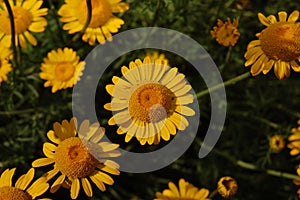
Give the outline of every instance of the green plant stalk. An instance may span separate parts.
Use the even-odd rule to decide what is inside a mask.
[[[216,85],[207,89],[196,94],[197,98],[199,98],[208,94],[211,92],[215,91],[224,87],[235,84],[235,83],[245,79],[251,76],[250,72],[247,72],[238,76],[228,80],[223,83]]]
[[[57,11],[54,5],[52,0],[48,0],[48,3],[51,11],[54,16],[55,14],[54,20],[55,18],[55,22],[58,28],[57,29],[59,33],[61,40],[64,41],[63,32],[62,34],[62,29],[60,28],[60,24],[59,20],[57,16]],[[50,28],[48,29],[52,32]]]

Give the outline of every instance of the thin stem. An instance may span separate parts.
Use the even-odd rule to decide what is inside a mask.
[[[84,34],[90,23],[92,15],[92,5],[91,0],[86,0],[87,8],[87,18],[83,27],[79,34],[76,35],[72,40],[72,42],[75,42],[76,41]]]
[[[222,74],[222,72],[229,62],[231,58],[233,48],[234,47],[230,46],[227,52],[225,59],[224,64],[219,67],[219,70]]]
[[[196,94],[197,98],[199,98],[210,93],[211,92],[215,91],[224,87],[235,84],[235,83],[245,79],[249,77],[250,77],[250,72],[247,72],[238,76],[228,80],[223,83],[221,83],[212,87],[209,88]]]
[[[152,21],[150,26],[153,27],[155,24],[158,18],[160,7],[161,9],[161,0],[158,0],[158,1],[155,13]]]
[[[0,111],[0,116],[9,116],[22,114],[34,112],[36,109],[26,109],[22,110],[8,111]]]
[[[64,42],[64,38],[63,36],[62,29],[60,27],[60,23],[57,15],[57,11],[52,1],[53,0],[48,0],[49,7],[51,11],[53,16],[54,16],[54,19],[57,26],[57,29],[59,33],[60,37],[62,41],[63,42]],[[51,28],[48,29],[52,32]]]

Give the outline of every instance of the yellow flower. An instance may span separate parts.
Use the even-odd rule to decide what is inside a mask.
[[[3,45],[3,43],[0,43],[0,83],[7,80],[7,74],[12,71],[12,68],[10,63],[9,62],[10,55],[11,57],[12,55],[12,51],[8,48]]]
[[[26,41],[28,41],[31,45],[36,46],[37,42],[36,38],[30,32],[42,32],[45,30],[45,26],[47,26],[47,20],[43,16],[47,15],[48,8],[40,8],[44,2],[41,0],[33,0],[15,1],[15,5],[13,0],[9,0],[10,5],[12,9],[14,17],[15,33],[16,45],[19,45],[26,50],[27,46]],[[11,36],[12,38],[11,31],[10,20],[8,12],[4,2],[0,3],[1,10],[0,8],[0,41],[2,40],[9,48],[11,45]]]
[[[168,187],[169,185],[169,189],[165,189],[161,194],[161,192],[157,192],[156,194],[156,198],[153,200],[209,200],[208,196],[209,194],[209,190],[204,188],[199,189],[183,179],[180,179],[178,189],[177,187],[173,182],[169,182]]]
[[[279,152],[285,148],[285,143],[284,138],[280,135],[275,135],[271,137],[269,141],[269,145],[271,149],[275,152]]]
[[[234,46],[237,42],[240,36],[240,34],[238,30],[238,20],[236,19],[235,18],[231,24],[231,22],[230,18],[227,18],[227,20],[225,23],[219,19],[218,18],[217,25],[219,25],[212,28],[214,29],[210,31],[211,34],[213,38],[216,38],[216,40],[220,45],[227,46]]]
[[[53,50],[47,54],[47,58],[45,58],[41,66],[40,78],[46,80],[44,84],[45,88],[46,87],[52,86],[52,93],[54,93],[58,90],[69,88],[76,84],[79,81],[85,66],[85,62],[80,62],[80,57],[75,54],[77,53],[70,48],[64,48],[63,50],[59,48],[57,51]]]
[[[165,65],[169,65],[168,60],[165,56],[165,54],[159,54],[159,52],[157,51],[150,51],[152,52],[147,52],[145,57],[149,57],[153,63],[154,62],[156,61],[154,60],[162,60],[162,61]]]
[[[46,178],[44,177],[39,178],[30,185],[34,177],[35,170],[32,168],[25,174],[19,177],[14,186],[12,184],[12,178],[15,172],[16,168],[12,168],[14,169],[7,169],[1,174],[0,181],[0,199],[3,200],[32,200],[39,196],[43,194],[47,191],[49,187],[49,183],[46,183]],[[42,199],[46,200],[46,198]]]
[[[296,128],[292,128],[291,133],[291,134],[288,139],[289,140],[289,144],[287,146],[290,150],[291,148],[290,155],[293,156],[298,155],[300,152],[300,120],[298,120],[297,123],[298,123],[298,127]]]
[[[226,198],[230,197],[236,194],[238,189],[238,186],[236,180],[231,177],[227,176],[223,177],[218,181],[218,187],[217,189],[220,195]]]
[[[288,17],[286,12],[282,11],[278,13],[279,17],[279,21],[277,21],[275,16],[271,15],[267,17],[260,13],[258,15],[260,22],[267,27],[259,33],[257,34],[258,40],[251,41],[248,45],[245,55],[246,60],[245,65],[246,67],[252,65],[250,72],[254,76],[255,76],[261,73],[266,74],[274,67],[274,72],[276,76],[280,81],[290,76],[290,67],[296,72],[300,72],[300,67],[298,63],[300,54],[300,25],[297,21],[299,16],[299,12],[297,11],[292,12],[289,17]]]
[[[115,150],[119,145],[106,142],[100,142],[105,132],[104,128],[100,127],[98,123],[91,124],[86,120],[82,122],[77,135],[77,121],[73,118],[68,122],[67,120],[63,120],[61,124],[57,122],[54,125],[54,130],[50,130],[47,134],[49,140],[54,143],[45,142],[43,146],[43,151],[46,157],[35,160],[32,164],[33,167],[39,167],[53,164],[53,169],[46,173],[45,176],[49,180],[59,173],[61,174],[51,186],[50,191],[52,193],[56,192],[62,185],[70,186],[70,194],[72,199],[76,199],[80,190],[80,181],[87,196],[91,197],[93,196],[93,192],[90,180],[103,192],[106,188],[104,184],[112,185],[114,181],[108,173],[115,175],[119,175],[119,165],[115,162],[107,158],[116,157],[120,155],[119,151]],[[99,160],[93,156],[99,156]]]
[[[139,58],[129,63],[129,69],[125,66],[121,67],[122,78],[115,76],[112,79],[113,84],[106,85],[106,90],[112,97],[112,102],[104,105],[105,109],[112,111],[114,115],[109,119],[108,124],[113,125],[118,124],[119,126],[117,133],[122,134],[127,133],[125,137],[125,142],[129,142],[134,135],[142,145],[147,144],[155,144],[159,143],[161,138],[166,141],[170,140],[170,135],[176,135],[176,129],[184,131],[189,124],[187,120],[184,116],[192,116],[196,113],[186,105],[192,103],[194,99],[193,95],[188,93],[192,87],[187,82],[184,75],[178,72],[178,68],[171,68],[164,64],[165,60],[156,59],[153,63],[149,57],[145,57],[143,63]]]
[[[299,180],[295,180],[294,178],[293,182],[295,185],[300,186],[300,181]],[[300,165],[299,165],[296,171],[297,171],[297,175],[300,176]],[[298,196],[300,199],[300,187],[297,191]]]
[[[82,37],[82,40],[89,43],[90,45],[94,45],[97,39],[98,43],[104,44],[106,39],[110,41],[113,39],[111,33],[117,33],[119,28],[124,24],[123,20],[113,15],[113,13],[119,13],[127,11],[130,7],[125,3],[120,0],[91,0],[92,8],[92,14],[90,22]],[[80,32],[83,28],[87,19],[88,12],[87,8],[86,1],[80,0],[65,0],[65,2],[59,10],[58,13],[61,17],[60,20],[65,23],[66,23],[63,27],[64,30],[68,30],[69,34]]]

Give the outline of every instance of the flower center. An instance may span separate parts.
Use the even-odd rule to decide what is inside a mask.
[[[32,22],[33,17],[31,13],[27,10],[19,6],[16,6],[12,8],[13,14],[14,19],[15,31],[16,34],[20,34],[24,32],[28,29]],[[10,35],[11,33],[11,29],[9,15],[7,11],[5,11],[0,14],[0,22],[1,26],[0,27],[0,31],[4,32],[6,35]]]
[[[107,0],[93,0],[91,1],[92,5],[92,13],[90,22],[88,27],[94,28],[99,27],[105,24],[109,19],[112,15],[112,10],[111,6]],[[86,1],[82,1],[81,6],[79,6],[78,17],[78,19],[81,24],[85,24],[87,17],[88,10],[87,8]]]
[[[57,64],[55,68],[55,75],[57,79],[62,81],[66,81],[70,80],[73,76],[75,69],[75,68],[71,63],[67,62],[61,62]]]
[[[0,200],[32,200],[32,198],[30,194],[25,191],[22,190],[17,188],[8,186],[3,186],[5,187],[0,187]]]
[[[134,91],[130,98],[129,103],[129,112],[132,118],[136,118],[144,122],[150,123],[151,122],[156,122],[160,121],[164,119],[172,113],[174,112],[175,106],[176,98],[173,92],[164,86],[159,84],[153,83],[149,83],[141,86]]]
[[[281,60],[287,62],[292,61],[296,59],[300,56],[300,23],[284,22],[279,22],[269,26],[261,32],[260,38],[261,42],[261,47],[264,52],[268,58],[275,60]]]
[[[70,178],[82,178],[91,175],[94,171],[98,163],[97,159],[94,158],[89,152],[87,148],[82,142],[80,138],[76,137],[70,137],[70,138],[63,140],[58,146],[55,152],[54,160],[57,167],[61,172],[63,174],[69,177]]]

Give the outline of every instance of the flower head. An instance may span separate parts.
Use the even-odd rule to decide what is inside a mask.
[[[114,84],[107,85],[106,90],[112,97],[112,102],[104,105],[105,109],[115,112],[108,122],[109,125],[119,124],[118,134],[122,134],[126,133],[125,142],[130,141],[134,135],[142,145],[147,144],[159,143],[161,138],[166,141],[170,140],[170,135],[176,135],[176,129],[184,131],[189,124],[187,120],[184,116],[192,116],[196,113],[186,105],[193,102],[194,96],[188,93],[192,88],[187,82],[184,75],[178,72],[177,68],[171,68],[165,64],[165,60],[156,59],[153,63],[149,57],[145,57],[142,63],[140,59],[130,62],[129,67],[123,66],[121,69],[123,76],[122,78],[115,76],[111,79]]]
[[[57,51],[53,50],[47,54],[47,58],[45,58],[41,66],[40,78],[41,78],[47,81],[43,85],[46,87],[52,86],[52,93],[54,93],[58,90],[69,88],[76,84],[79,81],[85,66],[85,62],[80,62],[80,57],[76,53],[76,52],[69,48],[60,49],[60,47]]]
[[[271,149],[275,152],[279,152],[283,149],[285,148],[285,143],[284,138],[280,135],[275,135],[271,137],[269,141],[269,145]]]
[[[227,18],[227,20],[225,23],[219,19],[218,18],[217,24],[218,25],[212,28],[214,29],[210,31],[211,34],[213,38],[216,38],[216,40],[220,45],[227,46],[234,46],[237,42],[240,36],[240,34],[238,30],[238,20],[236,19],[235,18],[231,24],[231,22],[230,18]]]
[[[208,196],[209,194],[209,190],[204,188],[199,189],[183,179],[181,179],[180,178],[178,188],[173,182],[169,182],[168,187],[169,185],[169,189],[165,189],[161,194],[161,192],[157,192],[156,194],[156,198],[153,200],[209,200]]]
[[[294,178],[293,182],[295,185],[300,186],[300,181],[299,180],[295,180]],[[299,165],[296,171],[298,176],[300,176],[300,165]],[[300,187],[297,191],[298,196],[300,199]]]
[[[117,144],[113,144],[106,142],[100,142],[105,132],[104,128],[100,127],[98,123],[91,124],[86,120],[81,123],[77,136],[77,122],[73,117],[69,122],[64,119],[61,125],[59,122],[54,123],[54,130],[50,130],[47,134],[49,140],[53,143],[46,142],[43,147],[43,151],[46,157],[35,160],[32,164],[33,167],[39,167],[53,164],[53,169],[46,173],[45,177],[49,180],[58,174],[61,174],[52,185],[50,189],[50,192],[54,193],[63,185],[70,188],[71,198],[76,199],[80,190],[80,181],[86,195],[90,197],[94,195],[90,181],[92,181],[101,191],[105,191],[106,188],[104,184],[112,185],[114,182],[110,175],[107,174],[119,175],[119,165],[115,162],[107,158],[116,157],[120,155],[120,151],[114,150],[119,147]]]
[[[82,40],[89,43],[90,45],[94,45],[97,40],[100,44],[104,44],[106,40],[112,40],[112,36],[111,33],[117,33],[119,28],[124,24],[123,20],[113,15],[113,13],[119,13],[127,11],[130,7],[125,3],[120,0],[91,0],[92,9],[91,12],[92,13],[91,17],[90,22],[82,37]],[[82,31],[83,28],[87,20],[88,10],[87,6],[86,1],[78,0],[65,0],[65,2],[59,10],[58,13],[61,17],[60,19],[64,24],[63,29],[68,30],[69,34],[71,34]]]
[[[39,196],[43,194],[47,191],[49,187],[49,183],[46,183],[46,178],[44,177],[39,178],[30,185],[34,177],[35,170],[32,168],[25,174],[19,177],[13,187],[12,180],[12,178],[15,172],[16,168],[12,168],[14,169],[7,169],[1,174],[0,181],[0,199],[3,200],[32,200]]]
[[[246,67],[252,65],[250,72],[254,76],[255,76],[261,73],[266,74],[274,67],[274,72],[276,76],[280,81],[290,76],[290,67],[296,72],[300,72],[299,60],[300,58],[300,23],[296,22],[299,16],[299,12],[297,11],[292,12],[289,17],[288,17],[286,12],[282,11],[278,13],[279,17],[279,21],[277,21],[275,16],[271,15],[267,17],[260,13],[258,15],[260,22],[267,27],[259,33],[257,34],[258,40],[251,41],[248,45],[245,55],[246,60],[245,65]]]
[[[293,156],[300,154],[300,120],[298,120],[298,127],[296,128],[292,128],[291,133],[292,134],[288,137],[289,143],[287,146],[290,150],[291,148],[290,155]]]
[[[159,54],[159,52],[157,51],[150,51],[152,52],[147,52],[145,56],[145,57],[149,57],[151,60],[151,62],[155,62],[155,60],[161,60],[161,63],[162,61],[165,65],[169,65],[169,62],[165,55],[166,54]]]
[[[236,180],[231,177],[227,176],[223,177],[218,181],[218,187],[217,189],[220,195],[226,198],[230,197],[236,194],[238,189],[238,186]]]
[[[0,43],[0,83],[7,80],[7,74],[12,71],[12,68],[10,63],[9,62],[9,58],[11,57],[12,53],[12,51],[8,48],[3,45],[3,43]]]
[[[17,1],[9,0],[9,2],[13,12],[15,31],[16,45],[19,45],[26,50],[27,46],[26,41],[28,41],[31,45],[36,46],[37,42],[36,38],[31,34],[31,31],[35,33],[44,31],[47,24],[47,20],[43,16],[47,15],[48,8],[40,8],[44,2],[41,0],[31,0]],[[12,35],[11,31],[10,20],[8,12],[4,2],[0,2],[0,25],[1,23],[0,30],[0,38],[9,48],[11,45],[11,39]]]

